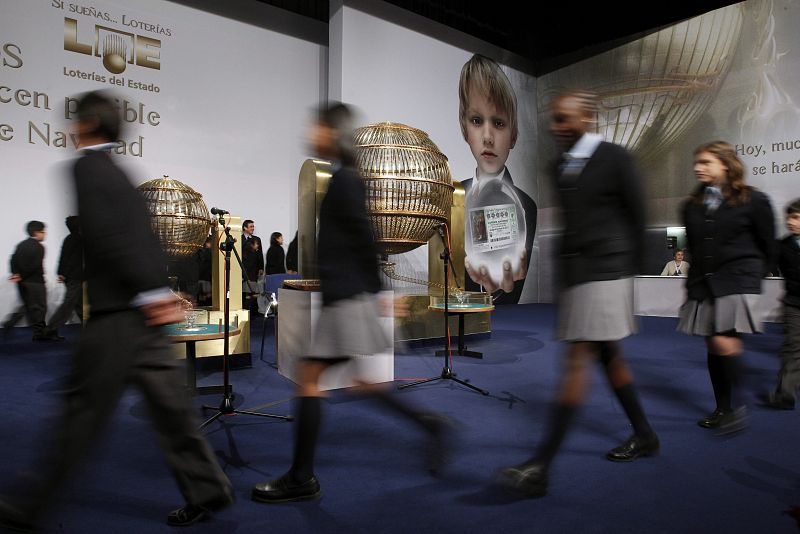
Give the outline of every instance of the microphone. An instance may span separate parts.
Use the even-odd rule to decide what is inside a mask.
[[[210,211],[212,215],[220,215],[229,214],[229,212],[215,207],[212,207]]]

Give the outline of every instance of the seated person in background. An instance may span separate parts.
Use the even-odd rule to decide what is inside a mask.
[[[675,258],[667,263],[661,273],[661,276],[687,276],[690,266],[689,262],[684,261],[685,252],[681,249],[676,249],[673,256]]]
[[[281,274],[286,273],[285,260],[285,253],[282,247],[283,243],[283,235],[279,232],[272,232],[270,239],[270,246],[267,251],[266,256],[266,262],[265,271],[267,275],[274,274]]]

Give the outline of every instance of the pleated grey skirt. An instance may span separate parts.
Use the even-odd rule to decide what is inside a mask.
[[[563,291],[559,297],[556,336],[559,340],[572,342],[577,341],[612,341],[622,339],[636,332],[633,304],[633,278],[624,278],[616,280],[590,282],[573,286]]]
[[[678,331],[690,335],[709,336],[725,333],[754,333],[762,331],[763,321],[763,313],[759,311],[757,305],[760,298],[759,294],[735,294],[701,301],[693,300],[687,300],[680,309]]]
[[[390,348],[391,342],[379,324],[380,311],[377,294],[363,293],[352,298],[338,301],[322,307],[313,337],[309,356],[313,358],[338,358],[378,354]]]

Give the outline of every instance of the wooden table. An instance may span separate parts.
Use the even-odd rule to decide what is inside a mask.
[[[492,305],[487,305],[480,303],[469,303],[465,304],[449,304],[446,312],[450,315],[458,315],[458,349],[454,354],[476,358],[484,358],[481,352],[467,350],[464,340],[464,319],[467,314],[492,311],[495,307]],[[444,313],[445,309],[444,305],[430,305],[428,309]],[[435,352],[437,356],[448,355],[446,350],[439,350]]]
[[[186,346],[186,368],[187,374],[186,385],[194,395],[201,394],[225,393],[224,386],[208,386],[196,387],[196,342],[201,341],[223,339],[225,335],[224,328],[216,324],[196,324],[194,328],[188,330],[184,325],[175,324],[164,327],[164,331],[168,339],[174,343],[184,342]],[[231,326],[229,330],[229,337],[239,334],[241,330],[238,326]]]

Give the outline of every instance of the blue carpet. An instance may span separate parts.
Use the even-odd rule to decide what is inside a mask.
[[[552,340],[554,307],[540,304],[499,307],[493,314],[491,337],[468,341],[469,348],[485,352],[484,360],[456,357],[452,367],[458,376],[492,392],[487,398],[446,379],[401,391],[400,397],[423,408],[444,412],[459,423],[451,468],[441,479],[431,478],[424,469],[425,436],[412,426],[368,401],[336,392],[326,401],[317,470],[325,494],[319,502],[278,505],[255,504],[248,499],[251,485],[282,474],[290,464],[293,423],[245,415],[223,417],[205,432],[236,489],[238,504],[189,529],[193,532],[291,533],[526,532],[797,532],[796,523],[781,511],[800,503],[800,427],[797,412],[777,412],[758,407],[755,393],[772,387],[779,364],[780,325],[769,325],[765,335],[747,337],[745,394],[751,406],[752,424],[744,434],[717,439],[694,423],[713,407],[702,339],[676,334],[674,319],[641,318],[641,333],[624,341],[625,353],[637,379],[640,396],[663,445],[661,455],[627,464],[608,463],[602,455],[631,434],[626,418],[598,369],[590,395],[553,466],[550,495],[540,500],[518,500],[493,487],[492,480],[498,468],[527,459],[542,435],[559,373],[564,346]],[[182,500],[161,457],[137,391],[125,394],[114,420],[62,496],[47,524],[53,531],[75,533],[99,532],[130,533],[170,532],[163,519]],[[78,336],[77,326],[66,329],[66,345],[32,345],[29,329],[18,329],[0,347],[5,422],[0,433],[0,449],[7,481],[18,470],[33,470],[35,459],[59,410],[58,391],[68,370],[70,346]],[[252,325],[253,368],[231,371],[237,407],[281,414],[291,413],[292,384],[268,364],[274,359],[274,338],[266,339],[264,361],[259,360],[261,326]],[[401,347],[395,360],[398,380],[439,376],[443,360],[432,355],[442,342],[428,342]],[[201,372],[199,385],[220,384],[220,372]],[[217,405],[220,396],[197,397],[198,412],[202,403]]]

